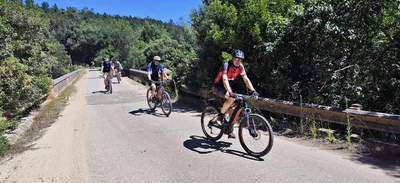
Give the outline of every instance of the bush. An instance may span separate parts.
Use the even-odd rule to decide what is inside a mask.
[[[2,156],[6,153],[4,152],[10,148],[10,145],[6,137],[2,136],[0,136],[0,156]]]

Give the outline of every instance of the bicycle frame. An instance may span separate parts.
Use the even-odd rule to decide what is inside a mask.
[[[230,112],[230,117],[229,122],[226,123],[230,125],[228,126],[233,126],[237,120],[237,119],[239,116],[239,115],[243,110],[244,108],[244,116],[246,120],[247,123],[249,123],[249,115],[251,112],[251,108],[249,108],[248,102],[244,96],[238,96],[238,98],[237,98],[229,109],[235,108],[233,110],[233,112]],[[225,99],[218,100],[214,99],[211,99],[211,101],[217,101],[216,103],[214,102],[215,107],[217,107],[217,108],[223,105]],[[254,124],[250,125],[254,127]]]
[[[153,83],[158,84],[160,85],[156,85],[155,93],[158,95],[156,97],[159,99],[161,99],[162,95],[160,94],[162,93],[164,89],[163,88],[163,84],[162,83],[164,82],[156,81]]]
[[[229,134],[233,132],[235,123],[239,120],[241,122],[238,126],[239,141],[244,150],[251,155],[258,157],[264,156],[271,150],[273,143],[273,130],[267,119],[265,119],[261,114],[252,113],[252,110],[249,105],[249,100],[257,100],[257,97],[238,94],[235,94],[238,96],[230,107],[229,114],[230,118],[229,121],[221,120],[220,116],[221,112],[220,108],[223,104],[225,99],[221,99],[215,98],[209,99],[209,104],[203,111],[201,117],[201,124],[202,130],[208,139],[215,141],[219,140],[223,134]],[[244,116],[238,119],[243,110]]]
[[[113,73],[109,72],[106,72],[107,78],[106,76],[106,81],[109,82],[111,79],[111,74]],[[107,83],[107,84],[108,84],[109,83]]]
[[[172,106],[171,99],[168,93],[164,88],[163,85],[165,81],[155,81],[152,83],[156,85],[156,87],[154,93],[155,94],[151,94],[152,90],[152,88],[149,88],[147,92],[147,96],[149,108],[150,107],[153,111],[157,106],[159,103],[164,114],[168,117],[170,114],[172,110]]]

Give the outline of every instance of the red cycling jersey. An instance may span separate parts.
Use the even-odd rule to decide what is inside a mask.
[[[222,77],[225,73],[226,74],[230,83],[240,74],[242,77],[246,75],[246,73],[243,65],[241,64],[237,67],[233,64],[232,60],[229,61],[224,63],[221,68],[220,68],[217,76],[214,81],[215,86],[217,84],[223,85]]]

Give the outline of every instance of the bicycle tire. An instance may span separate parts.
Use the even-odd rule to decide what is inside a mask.
[[[156,106],[156,102],[155,104],[154,100],[152,100],[151,95],[152,97],[151,93],[152,91],[150,87],[147,91],[146,99],[149,106],[151,110],[155,110]]]
[[[165,91],[163,91],[161,95],[161,108],[163,112],[168,118],[171,113],[172,111],[172,105],[170,95]]]
[[[208,106],[202,111],[201,118],[201,124],[202,130],[204,134],[208,139],[212,141],[216,141],[220,139],[222,137],[223,133],[223,122],[217,120],[218,114],[219,114],[219,110],[216,107],[212,106]],[[215,133],[214,131],[215,129]]]
[[[120,74],[117,74],[118,84],[120,84],[121,78],[120,79]]]
[[[112,86],[112,81],[110,78],[108,82],[109,82],[109,94],[112,94],[113,91]]]
[[[251,155],[257,157],[261,157],[269,153],[273,145],[274,137],[272,128],[269,122],[262,116],[258,114],[249,114],[249,120],[253,121],[256,126],[255,129],[257,130],[252,130],[248,128],[252,124],[247,122],[246,118],[242,119],[239,126],[239,138],[241,145],[246,152]],[[251,144],[255,146],[250,148]],[[265,144],[264,141],[261,140],[265,140]]]

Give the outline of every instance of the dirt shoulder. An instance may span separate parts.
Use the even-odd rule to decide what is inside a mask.
[[[68,99],[69,103],[62,112],[59,118],[47,128],[42,128],[39,132],[44,134],[40,139],[25,145],[26,150],[21,153],[9,154],[0,161],[0,179],[3,182],[90,182],[88,174],[88,169],[86,161],[85,132],[88,119],[86,104],[84,93],[86,79],[80,79],[76,84],[78,90]],[[35,138],[29,135],[24,138]],[[27,139],[27,141],[32,141],[32,139]]]

